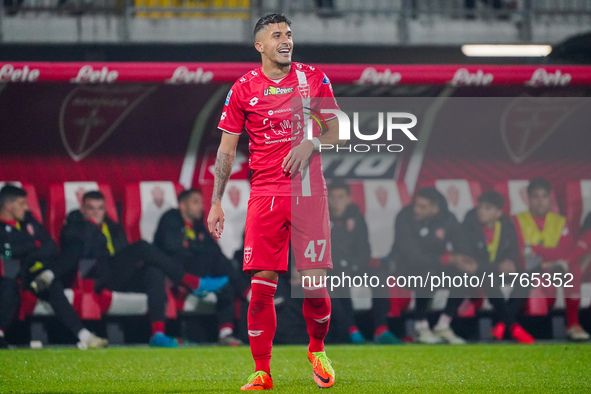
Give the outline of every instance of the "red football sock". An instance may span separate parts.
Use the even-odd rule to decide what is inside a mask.
[[[349,335],[351,335],[357,332],[359,332],[359,330],[357,326],[354,326],[349,328]]]
[[[580,298],[565,298],[566,316],[567,328],[571,328],[572,326],[579,325],[579,312]]]
[[[375,337],[379,337],[380,336],[387,331],[388,331],[388,327],[384,325],[380,326],[378,326],[375,331]]]
[[[506,328],[506,327],[505,323],[501,322],[500,322],[495,325],[491,331],[491,334],[498,340],[503,340]]]
[[[306,322],[310,340],[309,348],[309,352],[319,352],[324,351],[324,340],[328,332],[331,313],[331,302],[326,287],[322,287],[310,288],[304,287],[304,292],[303,315]]]
[[[104,289],[97,295],[99,307],[101,311],[101,313],[106,313],[108,310],[112,302],[112,298],[113,296],[111,291]]]
[[[200,278],[194,275],[190,274],[185,274],[182,279],[182,284],[186,286],[192,290],[196,290],[199,286],[200,282]]]
[[[165,326],[163,321],[156,321],[152,323],[152,336],[153,336],[158,333],[164,333]]]
[[[255,371],[263,371],[270,374],[270,367],[272,344],[277,326],[276,313],[274,303],[274,297],[278,282],[258,277],[253,277],[251,281],[252,293],[248,310],[248,332],[251,350],[255,364]]]
[[[518,324],[513,324],[510,328],[512,337],[518,341],[520,343],[526,344],[530,344],[535,342],[535,339],[526,331]]]

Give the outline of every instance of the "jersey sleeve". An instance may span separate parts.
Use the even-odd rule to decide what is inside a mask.
[[[240,95],[238,83],[235,83],[232,87],[227,96],[225,102],[218,126],[218,128],[228,133],[233,134],[240,135],[244,129],[245,119],[245,114]]]
[[[320,81],[319,97],[317,110],[326,109],[340,109],[338,105],[334,96],[333,89],[330,81],[328,77],[321,71],[319,71]],[[329,120],[337,116],[329,113],[324,120]]]

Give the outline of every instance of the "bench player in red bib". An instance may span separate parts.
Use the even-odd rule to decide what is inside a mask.
[[[329,328],[331,305],[326,286],[316,286],[332,266],[330,247],[330,227],[326,191],[319,150],[320,144],[338,144],[338,123],[334,114],[328,114],[323,133],[319,128],[313,128],[310,134],[305,126],[312,113],[318,114],[321,109],[338,109],[329,80],[323,72],[312,66],[291,62],[293,43],[289,20],[282,14],[271,14],[261,18],[254,27],[255,47],[262,57],[262,67],[247,73],[234,84],[228,94],[218,127],[223,131],[216,159],[214,189],[208,221],[209,230],[216,239],[222,235],[224,220],[221,198],[230,175],[240,134],[245,130],[249,135],[250,168],[253,172],[245,232],[244,270],[252,275],[252,293],[248,314],[248,332],[252,354],[255,361],[255,370],[241,390],[273,389],[270,366],[272,344],[277,324],[273,300],[279,275],[287,271],[290,239],[294,253],[296,268],[302,276],[316,279],[303,288],[304,298],[303,312],[310,339],[308,358],[312,364],[314,380],[319,387],[331,387],[334,383],[335,373],[324,351],[324,340]]]

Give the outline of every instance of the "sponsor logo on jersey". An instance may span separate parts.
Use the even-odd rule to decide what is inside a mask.
[[[263,118],[263,125],[266,126],[268,121],[268,126],[273,133],[277,136],[283,137],[291,133],[292,122],[286,119],[279,122],[278,125],[281,129],[275,129],[276,124],[269,118]],[[266,139],[270,139],[271,137],[265,133],[264,135]],[[302,126],[297,126],[300,128]]]
[[[228,106],[229,105],[229,101],[233,91],[231,90],[230,90],[226,98],[225,102],[225,106]]]
[[[227,115],[225,111],[224,111],[221,116],[221,120],[223,121],[226,117]]]
[[[268,111],[268,115],[271,116],[274,114],[277,114],[287,112],[291,112],[292,110],[291,106],[290,108],[286,108],[277,110],[270,110]]]
[[[264,90],[264,94],[265,96],[270,95],[278,95],[291,93],[295,90],[294,89],[293,87],[289,88],[284,88],[269,86],[268,88]]]
[[[249,103],[251,106],[255,106],[258,102],[259,99],[257,97],[253,97],[249,102]]]

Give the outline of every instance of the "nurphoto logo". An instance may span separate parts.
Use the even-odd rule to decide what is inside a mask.
[[[378,112],[378,129],[374,132],[369,132],[360,130],[359,112],[353,112],[353,122],[351,122],[349,116],[343,111],[334,109],[322,109],[319,111],[307,108],[309,117],[307,124],[307,138],[312,140],[314,121],[323,130],[328,129],[326,118],[332,119],[336,117],[339,125],[339,139],[350,141],[352,136],[351,129],[351,123],[353,124],[353,134],[358,140],[365,141],[374,141],[374,143],[356,143],[343,146],[328,144],[321,144],[319,148],[320,152],[333,150],[336,152],[344,151],[351,152],[363,153],[372,151],[377,152],[386,152],[396,153],[401,152],[403,148],[402,144],[388,143],[375,143],[383,137],[384,133],[388,142],[393,140],[394,132],[401,131],[410,141],[418,141],[417,137],[409,130],[417,125],[417,117],[411,113],[405,112]]]

